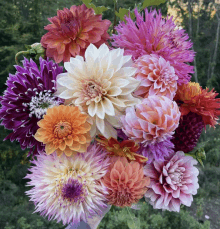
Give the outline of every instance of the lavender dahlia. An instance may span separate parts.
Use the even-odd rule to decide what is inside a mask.
[[[165,158],[174,153],[173,147],[174,149],[174,144],[169,140],[171,139],[170,137],[165,140],[161,142],[157,142],[154,144],[149,144],[146,146],[143,145],[145,144],[141,144],[140,148],[137,153],[139,153],[148,158],[147,164],[153,163],[152,162],[153,160],[160,161],[164,161],[164,157]]]
[[[191,50],[192,44],[189,40],[188,36],[183,29],[179,29],[175,24],[172,17],[168,19],[163,19],[160,11],[159,13],[155,10],[148,12],[148,9],[145,9],[145,18],[143,15],[139,14],[137,9],[135,9],[136,22],[129,17],[126,18],[127,23],[121,22],[115,27],[118,34],[112,35],[113,41],[112,45],[118,48],[119,47],[125,49],[125,55],[132,55],[134,60],[143,55],[156,54],[164,58],[165,60],[170,62],[170,65],[174,67],[176,75],[178,76],[178,84],[186,83],[190,80],[191,76],[188,74],[193,73],[193,66],[186,64],[193,61],[194,57],[194,52],[195,51]]]
[[[64,153],[59,157],[55,154],[48,155],[44,154],[37,155],[37,160],[33,161],[34,166],[29,169],[31,173],[24,177],[31,180],[28,184],[28,186],[35,186],[30,190],[25,193],[30,196],[32,201],[35,203],[36,208],[35,212],[40,212],[41,215],[48,216],[49,220],[55,219],[59,222],[62,221],[64,225],[72,223],[76,224],[81,220],[87,221],[91,217],[98,214],[102,216],[102,212],[107,206],[106,204],[107,200],[104,196],[108,194],[107,188],[102,183],[101,179],[107,172],[109,164],[109,159],[106,155],[106,151],[99,146],[95,145],[90,145],[85,153],[78,153],[72,157],[67,157]]]
[[[59,99],[54,97],[56,76],[61,73],[64,69],[51,61],[40,58],[40,71],[34,61],[25,58],[23,62],[24,67],[16,66],[15,67],[17,71],[14,75],[10,74],[7,80],[6,84],[8,87],[5,91],[1,101],[0,117],[2,120],[1,125],[10,130],[14,130],[4,140],[10,139],[11,141],[18,140],[22,149],[30,148],[29,155],[32,153],[34,155],[43,151],[45,147],[33,137],[39,127],[38,127],[37,123],[43,116],[46,112],[47,108],[59,105],[62,101]]]

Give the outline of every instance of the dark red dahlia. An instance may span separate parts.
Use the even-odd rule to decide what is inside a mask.
[[[63,68],[59,66],[51,61],[40,58],[40,71],[37,65],[33,60],[28,61],[25,57],[23,64],[24,67],[16,66],[15,67],[17,71],[14,75],[10,74],[7,80],[6,84],[8,87],[1,98],[0,118],[2,121],[1,123],[6,129],[13,130],[4,140],[10,139],[12,141],[16,140],[20,143],[22,150],[30,147],[29,155],[32,154],[34,155],[43,152],[45,148],[43,144],[35,139],[34,136],[38,128],[37,122],[41,119],[46,112],[48,108],[62,103],[62,101],[54,96],[56,79],[57,75],[63,72]]]
[[[191,112],[188,113],[188,114],[181,117],[180,120],[178,128],[175,130],[175,134],[173,135],[173,139],[171,139],[171,141],[175,146],[174,151],[182,151],[185,153],[187,153],[193,150],[197,144],[199,138],[205,125],[201,116],[195,113]]]

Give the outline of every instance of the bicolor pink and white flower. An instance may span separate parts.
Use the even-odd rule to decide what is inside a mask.
[[[152,95],[165,96],[172,100],[173,100],[177,90],[177,83],[178,77],[175,73],[175,72],[174,68],[170,65],[169,61],[166,61],[163,57],[153,54],[149,55],[144,55],[138,58],[136,62],[135,62],[138,69],[137,74],[136,72],[135,78],[141,82],[139,87],[135,93],[135,94],[144,98],[145,98]]]
[[[126,114],[121,117],[121,120],[123,125],[122,129],[127,136],[138,143],[142,143],[144,147],[145,146],[156,143],[161,142],[169,138],[173,135],[176,128],[178,127],[181,114],[178,107],[177,103],[164,96],[153,95],[147,98],[143,99],[142,103],[132,107],[126,109]]]
[[[57,92],[54,94],[59,97],[67,100],[67,104],[73,103],[76,106],[80,107],[81,111],[87,113],[90,117],[93,123],[91,130],[91,135],[93,136],[99,132],[107,138],[112,137],[116,138],[117,134],[116,130],[112,127],[119,128],[121,124],[118,116],[122,115],[127,107],[138,104],[140,100],[131,94],[136,90],[140,83],[140,82],[133,77],[137,69],[133,67],[133,63],[130,56],[123,56],[124,50],[122,49],[109,50],[108,46],[104,44],[97,49],[93,44],[90,44],[85,53],[85,62],[82,56],[76,56],[76,58],[70,58],[70,62],[65,62],[64,66],[67,72],[59,75],[57,79]]]
[[[144,174],[150,177],[150,185],[147,187],[149,188],[145,194],[145,200],[150,202],[155,209],[162,209],[166,210],[179,212],[181,203],[182,204],[190,207],[193,200],[193,195],[197,194],[197,189],[199,188],[198,179],[199,170],[193,165],[197,165],[197,160],[190,156],[185,156],[184,152],[178,151],[169,158],[167,158],[164,162],[158,161],[154,161],[153,163],[145,165],[144,170]]]
[[[32,173],[24,177],[31,180],[28,184],[28,186],[35,186],[30,190],[26,192],[26,193],[35,204],[36,208],[35,212],[39,212],[43,215],[48,216],[49,220],[55,219],[59,222],[62,221],[64,225],[72,223],[77,224],[81,219],[85,221],[90,217],[97,214],[102,215],[103,208],[107,208],[105,195],[108,194],[107,188],[102,184],[101,179],[107,172],[109,164],[109,159],[106,155],[106,152],[99,146],[91,144],[85,153],[79,153],[70,158],[63,154],[59,157],[55,154],[45,155],[47,154],[41,154],[37,156],[37,160],[31,162],[36,165],[32,167],[28,170]]]

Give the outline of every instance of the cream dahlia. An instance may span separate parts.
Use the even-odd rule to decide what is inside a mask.
[[[154,95],[165,96],[172,100],[174,98],[177,88],[177,83],[178,77],[175,73],[175,72],[174,68],[170,65],[169,61],[166,61],[163,57],[153,54],[149,55],[146,55],[139,57],[135,63],[138,70],[135,76],[135,78],[141,82],[139,87],[135,94],[145,98],[149,96]]]
[[[122,129],[127,136],[136,142],[141,143],[145,146],[156,143],[161,142],[169,138],[173,135],[176,128],[178,127],[181,114],[178,107],[177,103],[164,96],[158,96],[154,95],[144,99],[141,104],[126,109],[126,114],[121,117],[121,122],[122,120],[123,125]]]
[[[123,114],[126,108],[139,103],[139,99],[134,97],[132,94],[137,88],[140,82],[133,77],[137,69],[132,66],[131,56],[123,56],[124,50],[120,49],[111,50],[104,44],[98,49],[92,44],[90,44],[85,53],[85,62],[82,56],[76,56],[76,58],[71,58],[69,62],[64,63],[65,68],[68,72],[58,75],[57,82],[57,92],[54,94],[59,97],[67,100],[67,104],[71,103],[77,106],[91,117],[93,124],[91,134],[93,136],[97,133],[96,128],[107,138],[112,137],[117,138],[117,132],[113,127],[119,128],[121,125],[118,116]]]
[[[59,157],[55,154],[48,155],[44,154],[38,155],[36,160],[31,163],[36,164],[28,170],[32,173],[24,177],[31,180],[26,186],[35,186],[30,190],[26,192],[26,193],[35,204],[36,208],[35,212],[39,212],[43,215],[48,216],[49,220],[55,219],[59,222],[62,221],[64,225],[72,223],[77,224],[81,219],[87,221],[88,217],[99,214],[102,215],[103,208],[107,208],[105,195],[108,193],[106,187],[102,184],[101,179],[106,173],[109,165],[109,160],[102,148],[96,145],[94,145],[89,147],[86,153],[82,154],[78,153],[72,157],[68,157],[63,154]]]
[[[181,203],[182,205],[190,206],[193,200],[192,195],[196,194],[199,187],[198,178],[199,170],[193,165],[197,165],[197,161],[190,156],[185,156],[184,152],[178,151],[173,155],[165,160],[164,162],[155,161],[152,163],[144,166],[144,174],[150,177],[150,185],[147,187],[149,188],[145,194],[146,201],[150,200],[150,204],[151,203],[155,209],[166,209],[166,210],[179,212]]]
[[[87,8],[85,4],[78,6],[73,6],[69,9],[65,8],[57,11],[57,16],[47,19],[52,23],[44,27],[49,32],[42,36],[41,43],[44,48],[46,48],[46,55],[54,59],[56,63],[69,61],[71,56],[81,55],[84,56],[85,51],[91,42],[96,46],[99,47],[101,44],[106,43],[109,38],[107,31],[111,23],[109,20],[102,20],[102,15],[96,15],[92,8]]]
[[[111,163],[108,170],[106,174],[102,179],[103,183],[108,189],[108,193],[106,196],[109,202],[108,203],[116,206],[123,207],[127,206],[131,208],[131,205],[138,202],[138,200],[142,198],[147,189],[146,187],[149,186],[150,181],[149,177],[145,176],[143,172],[143,164],[133,161],[129,163],[126,157],[121,157],[113,156],[110,161]]]

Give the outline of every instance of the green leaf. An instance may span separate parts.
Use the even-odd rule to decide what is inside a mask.
[[[142,7],[145,8],[149,6],[156,5],[160,5],[158,4],[164,3],[167,1],[165,0],[145,0],[143,3]]]
[[[109,10],[109,7],[102,6],[98,6],[100,7],[97,7],[94,9],[96,14],[101,14],[105,11]]]
[[[86,5],[92,2],[92,0],[80,0]]]
[[[129,11],[130,13],[130,15],[133,20],[135,17],[134,13],[132,12],[130,12],[130,10],[123,8],[119,8],[119,12],[115,11],[115,15],[120,18],[121,21],[125,21],[124,16],[127,15],[128,16]]]

